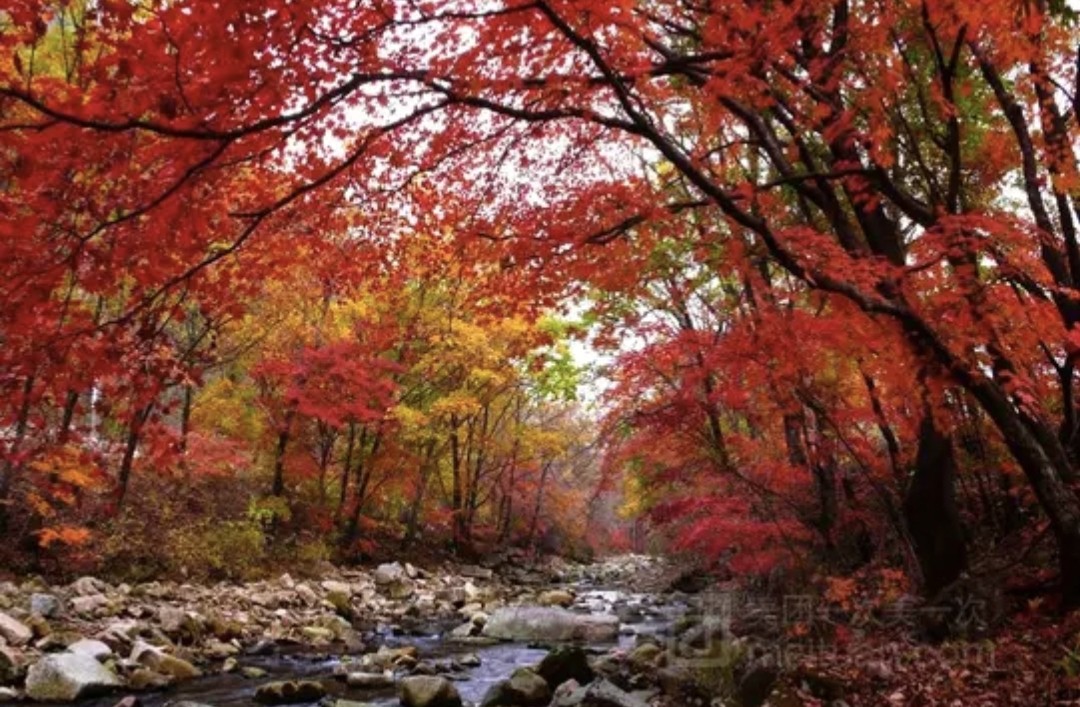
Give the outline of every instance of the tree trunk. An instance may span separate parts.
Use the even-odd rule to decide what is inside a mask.
[[[273,480],[271,493],[275,496],[284,496],[285,489],[284,476],[284,464],[285,456],[290,437],[291,425],[294,414],[294,410],[290,408],[286,411],[282,426],[279,430],[275,454]]]
[[[143,426],[148,419],[154,407],[154,403],[150,403],[136,412],[129,426],[127,438],[118,476],[117,501],[117,511],[123,507],[129,485],[134,459],[140,439]]]
[[[913,476],[909,485],[903,505],[903,511],[923,576],[923,586],[926,596],[932,597],[956,580],[967,567],[966,549],[963,538],[963,531],[955,501],[954,479],[956,474],[956,462],[951,439],[936,428],[928,410],[920,426],[919,443]]]

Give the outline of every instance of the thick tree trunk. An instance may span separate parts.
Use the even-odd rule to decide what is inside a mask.
[[[1049,451],[1042,446],[1048,439],[1058,441],[1054,435],[1034,434],[1028,426],[1032,423],[1023,419],[1010,402],[991,381],[967,380],[967,387],[999,429],[1011,453],[1020,465],[1049,521],[1058,546],[1062,597],[1066,607],[1080,606],[1080,502],[1065,480],[1074,476],[1074,470],[1059,468],[1059,464],[1066,456],[1061,449]]]
[[[956,462],[951,439],[937,429],[931,416],[927,413],[920,427],[918,448],[914,471],[903,505],[904,515],[923,576],[923,586],[925,594],[932,597],[956,580],[967,567],[967,557],[962,528],[955,501],[954,479],[956,474]]]

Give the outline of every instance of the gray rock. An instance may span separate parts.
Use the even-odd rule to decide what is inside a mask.
[[[402,679],[399,683],[399,696],[401,704],[405,707],[462,707],[462,700],[455,686],[447,678],[431,676],[411,676]]]
[[[63,653],[44,657],[29,669],[26,680],[26,694],[32,699],[39,701],[61,701],[65,702],[105,694],[123,685],[117,676],[92,657],[73,653]]]
[[[33,593],[30,598],[30,607],[31,613],[48,618],[58,616],[61,612],[62,608],[60,600],[56,595],[44,593]]]
[[[318,701],[327,693],[321,683],[309,680],[300,680],[298,681],[284,681],[267,683],[257,688],[253,699],[260,704],[276,705]]]
[[[483,699],[480,707],[543,707],[547,705],[551,697],[551,689],[543,678],[533,671],[527,668],[518,668],[509,678],[494,685],[488,690]]]
[[[80,596],[88,596],[105,592],[109,588],[106,583],[94,577],[84,576],[73,582],[70,586],[71,591]]]
[[[578,614],[556,607],[520,606],[499,608],[490,616],[483,630],[483,635],[504,640],[554,642],[568,642],[572,641],[599,642],[613,641],[617,639],[620,623],[616,616],[607,614]]]
[[[408,574],[403,566],[397,562],[379,565],[375,570],[374,579],[376,586],[380,592],[393,599],[405,599],[412,595],[414,590],[413,582],[409,578]]]
[[[19,699],[19,693],[16,689],[9,687],[0,687],[0,703],[14,702]]]
[[[493,575],[493,571],[491,569],[470,565],[464,565],[459,568],[459,572],[462,576],[479,579],[488,580],[492,579]]]
[[[0,636],[9,644],[13,646],[20,646],[29,642],[33,637],[33,632],[30,627],[6,613],[0,611]]]
[[[555,697],[551,703],[551,707],[647,707],[646,703],[639,698],[619,688],[606,680],[598,680],[586,686],[573,687],[573,683],[568,683],[556,693]]]
[[[107,597],[100,593],[98,594],[80,595],[71,600],[70,604],[73,611],[80,616],[84,616],[94,614],[109,605]]]
[[[106,644],[99,640],[82,638],[68,645],[67,650],[72,653],[90,656],[99,662],[103,662],[114,655],[112,649]]]

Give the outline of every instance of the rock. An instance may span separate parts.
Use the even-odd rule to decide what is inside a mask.
[[[484,636],[506,640],[552,642],[582,641],[589,643],[612,641],[617,639],[619,628],[618,617],[608,614],[577,614],[561,608],[553,607],[522,606],[500,608],[490,616],[482,632]]]
[[[0,646],[0,684],[16,683],[22,676],[24,671],[24,659],[21,653],[8,646]]]
[[[222,659],[237,655],[241,651],[238,647],[230,643],[223,642],[213,637],[205,643],[203,651],[206,656],[215,659]]]
[[[318,602],[318,595],[307,583],[300,583],[295,588],[295,592],[298,598],[305,604],[312,605]]]
[[[628,660],[632,668],[637,672],[643,672],[657,667],[658,658],[664,653],[664,649],[655,643],[644,643],[635,647],[628,656]]]
[[[309,680],[300,680],[298,681],[281,681],[268,683],[260,686],[256,689],[254,700],[260,704],[277,705],[319,701],[327,692],[321,683]]]
[[[160,649],[140,641],[132,648],[131,660],[156,672],[181,680],[191,679],[202,675],[201,671],[189,662],[178,657],[165,653]]]
[[[79,596],[87,596],[101,594],[108,589],[108,585],[104,582],[94,577],[84,576],[73,582],[70,586],[70,590],[75,594]]]
[[[102,594],[92,594],[88,595],[80,595],[71,600],[70,604],[73,611],[80,616],[86,616],[98,613],[102,609],[109,605],[108,599]]]
[[[550,651],[541,661],[536,671],[548,684],[553,689],[566,682],[572,680],[581,685],[589,683],[595,678],[595,673],[589,664],[585,650],[578,646],[560,646]]]
[[[351,602],[351,593],[338,590],[328,591],[325,599],[333,606],[338,615],[347,618],[351,618],[354,613]]]
[[[624,691],[606,680],[598,680],[586,686],[573,686],[573,683],[568,683],[559,690],[551,703],[551,707],[647,707],[646,703],[638,697]]]
[[[112,706],[115,707],[142,707],[142,703],[137,697],[133,696],[127,696]]]
[[[0,611],[0,635],[9,645],[16,646],[21,646],[27,643],[32,639],[34,634],[30,627],[6,613]]]
[[[345,678],[347,685],[354,688],[369,689],[384,688],[394,686],[394,681],[393,674],[389,672],[383,673],[349,672]]]
[[[479,656],[473,653],[468,653],[457,658],[457,663],[464,668],[472,668],[479,667],[482,663],[482,662]]]
[[[193,643],[201,640],[203,631],[202,620],[194,614],[176,607],[163,606],[158,609],[157,617],[161,630],[172,639]]]
[[[493,572],[491,569],[470,565],[463,565],[457,570],[462,576],[476,579],[489,580],[493,578]]]
[[[430,676],[410,676],[402,679],[399,683],[399,696],[401,704],[405,707],[462,707],[462,700],[455,686],[447,678]]]
[[[452,604],[456,609],[464,606],[468,599],[468,597],[463,587],[456,586],[454,587],[447,587],[440,589],[436,592],[436,600]]]
[[[140,691],[145,691],[162,690],[172,685],[175,680],[172,678],[145,667],[139,667],[132,672],[128,679],[128,687],[133,690]]]
[[[20,696],[18,691],[16,689],[9,687],[0,687],[0,703],[16,702]]]
[[[52,594],[42,593],[33,593],[30,598],[30,607],[31,613],[47,618],[57,616],[62,612],[62,607],[59,598]]]
[[[123,685],[117,676],[92,657],[73,653],[62,653],[43,657],[29,669],[26,680],[26,694],[32,699],[40,701],[70,701],[105,694]]]
[[[234,672],[238,669],[239,665],[238,660],[234,657],[230,657],[225,659],[223,663],[221,668],[221,672],[226,673],[230,673]]]
[[[83,638],[76,641],[67,646],[67,651],[78,654],[87,655],[102,663],[113,655],[113,651],[108,645],[99,640]]]
[[[352,588],[348,583],[335,580],[326,580],[321,583],[322,588],[328,593],[341,593],[351,598],[353,593]]]
[[[301,633],[307,641],[316,644],[326,644],[332,642],[335,637],[334,631],[328,628],[320,626],[307,626],[301,629]]]
[[[481,707],[543,707],[547,705],[551,697],[551,690],[547,682],[540,675],[528,668],[518,668],[509,678],[494,685],[488,690],[481,703]]]
[[[393,599],[405,599],[412,595],[414,590],[413,584],[403,566],[397,562],[379,565],[375,570],[374,579],[376,586],[380,592]]]
[[[569,607],[574,601],[574,597],[570,592],[563,590],[556,589],[543,592],[539,596],[537,600],[541,606],[552,606]]]
[[[242,676],[248,679],[259,679],[267,675],[267,671],[256,666],[243,666],[240,670]]]

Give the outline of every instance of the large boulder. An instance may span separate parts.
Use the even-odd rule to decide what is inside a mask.
[[[33,637],[33,633],[32,629],[22,622],[3,612],[0,612],[0,636],[9,644],[13,646],[20,646],[29,642]]]
[[[532,670],[527,668],[518,668],[509,678],[494,685],[488,690],[483,699],[480,707],[544,707],[548,704],[551,697],[551,690],[547,682],[542,677]]]
[[[402,679],[399,683],[399,696],[401,704],[405,707],[462,707],[462,700],[456,688],[451,681],[443,677],[429,676],[411,676]]]
[[[557,607],[520,606],[499,608],[490,616],[482,631],[484,636],[505,640],[551,642],[583,641],[588,642],[605,642],[617,640],[620,622],[616,616],[608,614],[579,614]]]
[[[66,702],[104,694],[123,686],[118,677],[95,659],[89,655],[70,653],[61,653],[43,657],[29,669],[26,679],[26,693],[29,698],[39,701],[57,701]]]
[[[553,689],[568,681],[573,680],[580,684],[586,684],[594,680],[595,674],[589,663],[585,652],[580,646],[559,646],[549,652],[541,661],[536,671],[547,683]]]

